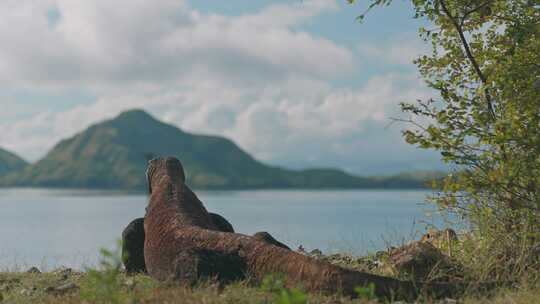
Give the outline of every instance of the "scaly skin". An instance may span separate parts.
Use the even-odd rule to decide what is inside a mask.
[[[215,228],[207,211],[197,197],[185,184],[185,177],[182,166],[176,158],[159,158],[150,162],[147,173],[147,177],[151,194],[144,225],[146,237],[144,248],[145,260],[149,275],[159,280],[175,279],[180,280],[196,280],[201,276],[216,276],[223,279],[239,279],[246,273],[252,278],[261,279],[270,274],[282,273],[286,275],[286,285],[291,286],[300,286],[309,291],[330,293],[341,292],[347,295],[355,296],[354,288],[374,283],[376,296],[391,299],[414,299],[417,295],[417,287],[412,283],[346,269],[279,247],[246,235],[220,232]],[[448,287],[444,285],[428,285],[432,287]]]
[[[128,274],[147,273],[144,258],[144,244],[145,240],[144,223],[144,218],[137,218],[131,222],[122,232],[122,260]],[[213,213],[209,213],[212,221],[219,231],[225,232],[234,233],[234,228],[225,218],[218,214]],[[272,238],[268,234],[268,238]]]

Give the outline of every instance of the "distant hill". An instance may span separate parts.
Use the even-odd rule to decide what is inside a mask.
[[[14,154],[5,150],[0,149],[0,177],[7,175],[7,174],[21,170],[29,164],[26,161]]]
[[[259,162],[227,138],[216,136],[198,135],[185,132],[174,126],[160,122],[142,110],[130,110],[113,119],[92,126],[71,138],[63,140],[52,149],[43,159],[19,172],[7,176],[0,180],[0,185],[9,186],[61,187],[72,188],[127,189],[145,189],[145,172],[148,159],[157,156],[177,156],[182,162],[186,171],[188,184],[196,188],[219,189],[292,188],[380,188],[384,187],[401,188],[420,188],[426,183],[422,180],[395,177],[377,178],[357,177],[335,169],[313,169],[298,171],[270,166]]]

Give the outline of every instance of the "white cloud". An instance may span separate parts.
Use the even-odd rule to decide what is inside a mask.
[[[155,1],[135,0],[114,1],[102,0],[89,1],[81,0],[42,1],[28,2],[1,2],[0,7],[0,18],[13,26],[0,28],[0,38],[2,42],[0,80],[15,86],[31,86],[60,87],[82,85],[100,92],[107,88],[138,84],[174,84],[187,78],[212,76],[226,79],[233,78],[237,80],[279,78],[290,73],[296,73],[324,78],[346,72],[353,63],[352,55],[350,51],[325,39],[292,30],[292,26],[325,10],[335,8],[335,1],[305,0],[303,5],[273,5],[256,14],[231,17],[216,15],[204,15],[188,7],[180,1],[166,0]],[[47,16],[47,10],[58,10],[59,19],[52,26]]]
[[[160,90],[149,90],[131,95],[104,97],[91,105],[79,106],[68,111],[44,113],[11,125],[2,126],[6,135],[1,140],[6,147],[31,152],[34,158],[58,140],[67,137],[99,120],[110,118],[125,110],[133,108],[144,108],[159,118],[191,132],[223,135],[229,137],[258,158],[273,163],[298,168],[309,166],[339,166],[354,172],[390,171],[399,164],[404,171],[404,163],[412,169],[419,164],[406,162],[417,152],[405,145],[399,135],[400,127],[387,128],[391,116],[399,116],[396,104],[400,101],[409,101],[429,94],[419,85],[418,79],[399,75],[391,74],[375,78],[359,89],[333,89],[321,81],[293,78],[267,85],[250,88],[232,87],[219,82],[198,84],[192,83],[188,92],[180,89]]]
[[[214,14],[202,14],[178,0],[147,1],[143,0],[110,1],[106,0],[44,0],[40,1],[5,1],[0,3],[0,17],[14,26],[0,28],[0,40],[5,47],[0,48],[0,79],[6,86],[47,90],[85,89],[97,96],[97,101],[62,111],[47,111],[11,122],[0,121],[0,146],[16,151],[33,160],[37,159],[61,139],[70,136],[97,121],[115,116],[121,111],[133,108],[145,108],[159,118],[192,132],[224,135],[232,139],[259,159],[292,167],[321,166],[337,166],[361,173],[411,169],[409,160],[419,154],[404,144],[399,135],[399,128],[386,129],[390,116],[397,115],[397,102],[426,96],[427,92],[414,76],[388,74],[373,78],[361,88],[335,88],[329,83],[336,77],[343,76],[358,68],[352,51],[329,40],[306,32],[296,30],[294,26],[308,21],[324,11],[336,9],[336,0],[315,0],[269,6],[256,13],[233,17]],[[46,13],[52,9],[57,11],[58,19],[52,22]]]
[[[335,0],[312,0],[310,1],[303,1],[293,2],[286,4],[281,4],[271,5],[262,10],[261,13],[245,15],[235,19],[237,22],[247,27],[270,28],[285,28],[303,21],[308,21],[314,17],[325,11],[339,9]]]

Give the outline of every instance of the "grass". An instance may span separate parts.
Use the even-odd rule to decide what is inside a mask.
[[[62,271],[36,274],[28,273],[0,273],[0,288],[3,299],[2,303],[124,303],[215,303],[269,303],[290,304],[317,303],[371,303],[367,301],[352,300],[337,296],[306,295],[298,290],[290,290],[278,285],[270,288],[271,283],[266,282],[258,286],[246,281],[239,282],[225,286],[209,281],[201,282],[193,286],[157,282],[145,275],[127,276],[120,272],[116,278],[119,284],[105,293],[99,291],[102,286],[94,280],[89,278],[89,274],[73,272],[66,276]],[[76,288],[60,292],[52,291],[54,287],[65,285],[71,283],[75,284]]]
[[[71,272],[67,275],[60,270],[46,273],[35,274],[22,272],[16,273],[0,273],[0,303],[7,303],[152,303],[171,303],[202,304],[220,303],[257,304],[269,303],[288,304],[323,303],[327,304],[368,303],[379,303],[375,300],[370,299],[369,288],[359,291],[366,296],[353,300],[336,295],[328,296],[313,294],[306,295],[299,290],[290,290],[278,285],[273,288],[269,288],[270,283],[264,282],[260,285],[253,284],[248,281],[244,281],[225,286],[209,281],[199,283],[193,286],[186,286],[178,284],[170,284],[157,282],[145,275],[127,276],[123,273],[119,273],[117,277],[119,284],[114,286],[109,295],[98,294],[96,286],[89,285],[88,273]],[[510,303],[521,304],[540,303],[540,289],[530,289],[518,290],[502,289],[491,295],[481,297],[469,295],[457,300],[461,303],[479,304],[490,303],[497,304]],[[60,292],[52,290],[55,287],[65,285],[73,282],[78,288],[70,289]],[[429,300],[422,303],[437,303]],[[88,297],[89,292],[94,294]]]
[[[0,272],[0,303],[120,303],[134,304],[139,303],[163,303],[210,304],[214,303],[277,304],[296,304],[319,303],[323,304],[372,303],[380,303],[373,297],[373,287],[369,286],[357,288],[359,299],[351,299],[337,295],[306,294],[299,289],[291,289],[283,287],[283,278],[279,276],[269,276],[259,284],[246,280],[224,286],[212,281],[204,281],[188,286],[177,283],[168,283],[158,282],[145,275],[128,276],[122,271],[120,261],[116,252],[102,251],[101,265],[96,269],[89,269],[83,272],[79,272],[63,269],[40,273],[18,272]],[[512,303],[519,304],[540,303],[540,286],[534,285],[527,288],[511,289],[506,288],[493,291],[488,294],[478,294],[473,291],[456,300],[460,303],[481,304],[486,303]],[[361,257],[335,254],[328,256],[319,255],[317,258],[346,267],[367,272],[390,275],[376,267],[378,258],[376,255]],[[450,301],[440,301],[422,300],[418,303],[457,303]]]
[[[22,271],[17,267],[0,273],[0,303],[109,303],[113,304],[158,303],[194,303],[299,304],[318,303],[333,304],[362,303],[367,304],[381,303],[375,297],[373,285],[356,287],[358,298],[352,299],[338,295],[308,294],[297,288],[285,288],[283,276],[271,274],[258,284],[248,279],[224,286],[212,280],[201,281],[192,285],[184,285],[177,282],[159,282],[143,274],[129,276],[123,272],[119,248],[116,252],[101,250],[100,265],[96,268],[89,268],[82,272],[61,268],[47,272],[31,271]],[[433,268],[429,276],[420,279],[405,272],[400,272],[388,264],[388,252],[381,251],[374,254],[356,257],[346,254],[324,255],[320,252],[305,253],[314,258],[354,270],[406,280],[417,280],[454,281],[456,272],[460,283],[483,281],[485,271],[492,268],[488,254],[477,249],[478,244],[472,236],[462,235],[459,241],[452,241],[452,248],[445,241],[434,243],[443,253],[452,250],[451,269]],[[540,303],[540,275],[537,264],[529,264],[529,271],[509,278],[516,279],[511,289],[508,284],[495,290],[485,291],[470,289],[458,298],[444,300],[420,299],[415,303],[462,303],[466,304],[501,303]]]

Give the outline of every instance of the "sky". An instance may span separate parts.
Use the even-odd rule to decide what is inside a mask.
[[[267,0],[115,0],[2,0],[0,4],[0,19],[6,26],[0,26],[0,147],[11,151],[30,161],[37,161],[61,140],[128,109],[145,109],[157,118],[177,126],[187,132],[226,136],[258,159],[270,164],[292,168],[335,167],[360,175],[389,174],[407,171],[441,169],[438,153],[420,150],[406,144],[400,134],[407,125],[391,123],[391,117],[403,117],[399,110],[399,102],[428,98],[433,94],[420,79],[412,60],[427,50],[427,46],[416,36],[420,22],[412,18],[413,12],[409,2],[397,0],[392,6],[373,10],[362,25],[354,19],[365,9],[365,4],[349,5],[346,0],[271,1]]]

